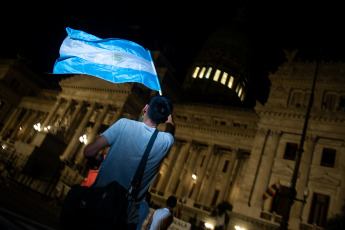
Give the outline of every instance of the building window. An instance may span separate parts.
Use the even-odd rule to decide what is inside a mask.
[[[224,163],[222,171],[224,174],[226,172],[229,164],[229,160],[226,160]]]
[[[335,161],[336,151],[335,149],[325,148],[323,148],[321,162],[320,166],[321,164],[321,166],[332,167],[333,169]]]
[[[219,78],[221,71],[218,69],[217,69],[213,78],[213,80],[217,82],[219,79]]]
[[[204,163],[205,157],[207,156],[203,155],[200,165],[200,167],[202,167]]]
[[[228,83],[228,88],[232,89],[231,88],[233,87],[234,77],[232,76],[231,75]]]
[[[290,105],[297,107],[302,107],[303,105],[304,100],[302,92],[293,92],[291,99],[291,101]]]
[[[244,101],[245,97],[246,92],[245,94],[244,90],[240,98],[242,102]]]
[[[242,89],[243,89],[240,85],[238,92],[238,97],[240,98],[242,93]]]
[[[289,205],[289,201],[288,197],[289,193],[289,188],[281,185],[280,189],[277,191],[273,198],[271,207],[270,212],[274,212],[279,215],[283,215],[285,207]]]
[[[298,144],[294,143],[287,142],[286,145],[285,151],[284,153],[284,157],[282,158],[290,160],[295,160],[296,158],[298,146]]]
[[[223,72],[222,77],[220,83],[221,81],[221,84],[225,85],[227,80],[228,74],[225,72]]]
[[[337,96],[336,94],[328,94],[325,96],[324,103],[324,108],[328,109],[329,110],[334,110],[336,108]]]
[[[214,195],[212,201],[211,206],[215,206],[219,195],[219,190],[216,189],[214,193]]]
[[[199,78],[203,78],[204,75],[206,70],[206,67],[202,67],[202,68],[199,74]]]
[[[200,67],[196,67],[193,74],[193,78],[196,78],[200,69]]]
[[[240,85],[239,83],[236,88],[235,92],[238,93],[241,86]]]
[[[345,95],[341,95],[339,99],[339,103],[338,108],[339,111],[345,111]]]
[[[327,215],[328,211],[330,197],[329,196],[316,193],[314,193],[311,206],[308,222],[310,224],[316,224],[316,225],[321,227],[325,227],[327,219]]]
[[[209,67],[206,73],[205,78],[208,79],[209,79],[209,77],[212,71],[212,67]]]

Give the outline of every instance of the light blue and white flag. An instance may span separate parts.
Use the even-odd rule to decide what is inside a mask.
[[[60,56],[55,62],[53,70],[53,74],[86,74],[98,77],[114,83],[135,82],[141,83],[154,90],[161,91],[161,89],[156,70],[149,50],[144,49],[143,47],[131,41],[115,38],[101,39],[93,35],[66,27],[68,35],[64,40],[60,48]]]

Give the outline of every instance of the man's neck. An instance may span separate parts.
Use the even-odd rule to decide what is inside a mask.
[[[157,128],[157,125],[151,121],[149,120],[145,121],[143,121],[144,124],[148,126],[153,128]]]
[[[153,128],[157,128],[157,124],[154,123],[147,115],[148,114],[144,114],[142,122],[146,125]]]

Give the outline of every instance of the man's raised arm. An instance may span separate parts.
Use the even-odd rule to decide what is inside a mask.
[[[166,125],[165,132],[169,132],[170,133],[174,136],[175,132],[175,127],[171,113],[168,117],[168,119],[165,123]]]

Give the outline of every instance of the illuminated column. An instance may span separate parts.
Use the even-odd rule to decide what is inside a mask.
[[[198,145],[197,143],[193,143],[190,148],[186,158],[184,162],[183,169],[184,170],[180,171],[180,178],[182,179],[181,181],[183,182],[181,186],[179,187],[179,191],[180,193],[183,192],[182,194],[184,199],[187,198],[188,198],[189,193],[191,184],[190,183],[191,179],[191,175],[195,172],[190,171],[193,170],[193,165],[196,160],[197,154]]]
[[[69,145],[67,147],[64,152],[62,156],[60,157],[62,161],[69,161],[73,156],[79,144],[79,138],[82,134],[83,135],[84,130],[94,109],[95,104],[93,102],[88,109],[87,107],[87,112],[83,118],[70,141]]]
[[[9,128],[10,129],[15,123],[15,122],[23,109],[22,107],[19,107],[15,109],[8,120],[7,121],[4,126],[0,133],[0,135],[1,137],[5,135],[6,135],[6,134]]]
[[[197,173],[197,179],[194,191],[191,198],[195,200],[197,202],[199,199],[201,191],[201,186],[203,182],[204,184],[204,179],[206,171],[209,165],[210,159],[211,158],[214,146],[213,144],[208,146],[207,150],[203,164],[201,171]]]
[[[66,129],[65,139],[68,140],[72,137],[70,136],[74,134],[71,132],[75,131],[71,129],[76,126],[74,123],[77,116],[81,110],[83,106],[84,101],[77,101],[75,107],[75,108],[71,116],[70,120],[70,124],[67,130]]]
[[[68,99],[66,104],[65,107],[64,107],[62,112],[61,115],[60,119],[63,120],[64,116],[65,118],[66,113],[70,107],[72,102],[72,99]]]
[[[168,158],[165,158],[163,165],[166,165],[167,168],[163,178],[162,178],[160,183],[158,185],[158,191],[163,191],[164,193],[169,191],[168,188],[169,181],[170,181],[172,176],[173,166],[177,161],[178,156],[181,148],[182,143],[179,141],[175,140],[175,141],[169,153]]]
[[[36,121],[39,114],[39,112],[37,111],[32,111],[31,115],[30,116],[26,122],[25,123],[25,127],[24,132],[21,138],[21,139],[23,142],[27,142],[28,138],[29,138],[31,133],[34,129],[33,126],[35,122]]]
[[[254,206],[261,209],[263,206],[265,201],[262,199],[262,195],[271,184],[270,183],[274,183],[278,181],[270,181],[272,170],[277,149],[278,142],[280,137],[280,132],[275,132],[271,131],[268,136],[267,141],[264,140],[264,133],[256,137],[260,139],[260,141],[255,141],[261,146],[255,145],[258,147],[254,148],[260,151],[256,155],[260,157],[259,162],[257,174],[257,179],[253,183],[253,189],[251,194],[252,198],[248,201]]]
[[[18,131],[24,122],[25,123],[27,120],[29,116],[30,118],[31,112],[31,110],[29,109],[27,110],[26,110],[25,114],[19,122],[18,120],[18,123],[14,126],[14,130],[11,135],[10,138],[11,139],[16,139],[16,134],[17,136]]]
[[[204,194],[202,202],[206,205],[209,205],[215,190],[215,186],[214,188],[215,182],[215,178],[214,180],[217,170],[221,155],[222,154],[220,150],[215,150],[214,159],[211,172],[206,185],[206,190]]]
[[[207,171],[209,168],[211,164],[211,160],[213,153],[212,155],[214,148],[214,144],[212,144],[208,146],[208,147],[206,155],[204,162],[205,165],[202,167],[202,171],[200,173],[200,177],[198,174],[198,178],[195,190],[196,191],[195,193],[197,194],[193,194],[194,200],[196,197],[196,200],[198,203],[202,196],[203,198],[203,194],[205,191],[205,186],[207,182],[207,178],[206,180],[208,174]]]
[[[97,115],[96,121],[89,135],[88,137],[87,135],[87,144],[93,142],[93,141],[95,138],[96,134],[102,123],[107,113],[109,105],[105,105],[103,109],[98,116]],[[84,158],[83,153],[85,146],[84,144],[83,147],[79,150],[77,155],[76,158],[75,163],[78,164],[82,162]],[[83,135],[82,133],[81,135]]]
[[[89,143],[93,142],[98,131],[103,122],[105,117],[107,114],[109,107],[108,103],[106,106],[105,104],[101,112],[97,118],[93,128],[91,132],[89,137],[88,138],[88,143]]]
[[[226,179],[226,184],[225,189],[220,192],[224,195],[220,195],[220,197],[223,197],[222,200],[227,200],[229,198],[231,187],[235,185],[232,183],[234,179],[235,170],[234,168],[236,160],[236,153],[232,153],[230,161],[230,166],[229,164],[228,170],[225,177]]]
[[[60,98],[58,98],[52,109],[50,111],[48,115],[44,121],[41,126],[42,128],[46,127],[50,123],[53,116],[55,115],[58,108],[62,99]]]
[[[176,187],[177,185],[178,187],[175,195],[178,195],[179,189],[180,191],[182,187],[180,182],[179,184],[179,179],[182,178],[180,173],[186,160],[188,156],[188,153],[192,143],[191,139],[190,141],[187,141],[182,147],[180,153],[174,166],[172,170],[173,171],[173,175],[170,180],[168,184],[170,187],[169,191],[174,191]]]

